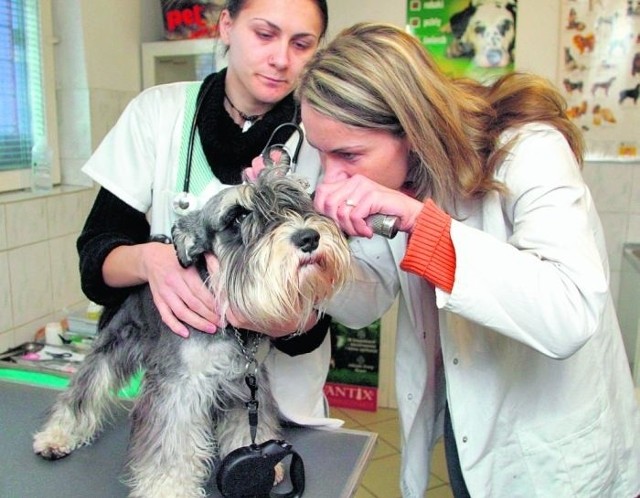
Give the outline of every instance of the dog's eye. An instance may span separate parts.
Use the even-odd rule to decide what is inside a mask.
[[[235,225],[239,225],[246,219],[250,212],[246,211],[242,211],[244,212],[240,212],[234,217],[233,222]]]
[[[222,220],[222,226],[228,228],[232,228],[239,227],[243,221],[250,213],[250,211],[239,205],[235,205],[228,210],[224,215]]]

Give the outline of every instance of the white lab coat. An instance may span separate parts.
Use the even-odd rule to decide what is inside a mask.
[[[147,213],[151,224],[151,233],[169,235],[176,216],[171,205],[175,196],[184,187],[177,180],[180,169],[186,166],[181,160],[185,155],[184,146],[193,114],[186,105],[188,92],[192,92],[191,97],[197,94],[200,83],[182,82],[149,88],[131,102],[84,167],[82,171],[106,189],[140,212]],[[266,360],[270,373],[272,389],[283,416],[299,424],[335,427],[342,425],[342,420],[327,418],[323,389],[330,362],[330,340],[328,335],[322,345],[312,353],[291,357],[273,348]],[[193,163],[194,173],[208,179],[208,183],[198,194],[199,206],[221,189],[226,188],[211,173],[196,135]],[[319,163],[317,155],[305,144],[300,152],[299,171],[311,180],[316,179]],[[310,167],[313,174],[305,174]],[[311,189],[316,183],[311,181]]]
[[[396,386],[403,445],[401,488],[404,497],[422,497],[427,484],[431,449],[442,432],[443,405],[448,395],[463,473],[472,498],[563,497],[631,498],[640,494],[640,417],[609,286],[609,270],[602,228],[590,195],[565,140],[556,130],[544,125],[523,126],[519,140],[497,174],[509,190],[507,195],[494,194],[461,205],[450,231],[456,254],[455,284],[450,295],[397,268],[407,248],[404,233],[387,242],[379,238],[352,241],[353,252],[360,261],[358,282],[344,292],[327,311],[351,328],[365,325],[385,311],[399,292],[396,357]]]

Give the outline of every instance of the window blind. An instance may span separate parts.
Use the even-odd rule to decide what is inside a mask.
[[[31,150],[35,137],[45,136],[45,115],[42,79],[42,66],[39,5],[38,0],[0,0],[0,170],[28,168],[30,164]]]

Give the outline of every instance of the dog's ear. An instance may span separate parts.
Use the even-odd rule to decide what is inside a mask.
[[[469,4],[465,9],[452,15],[449,21],[451,33],[455,39],[460,39],[464,34],[466,30],[470,20],[476,12],[477,8],[473,5]]]
[[[214,240],[217,233],[225,229],[227,224],[226,215],[237,203],[243,192],[251,187],[243,185],[226,188],[220,191],[206,202],[200,210],[189,213],[176,221],[172,229],[172,238],[180,264],[185,268],[192,265],[204,253],[214,254]]]
[[[174,225],[172,229],[172,238],[178,259],[182,267],[186,268],[192,265],[196,259],[208,249],[205,225],[203,221],[202,211],[196,211],[179,218]]]

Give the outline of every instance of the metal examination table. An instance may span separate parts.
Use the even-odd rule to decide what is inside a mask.
[[[43,460],[31,451],[32,434],[38,430],[48,409],[59,390],[0,379],[0,498],[40,497],[55,498],[110,498],[127,497],[128,489],[121,481],[124,468],[129,430],[129,422],[125,409],[117,410],[113,421],[92,445],[78,449],[69,457],[53,462]],[[350,497],[354,495],[375,446],[377,435],[369,432],[339,429],[329,430],[294,427],[285,429],[284,437],[301,456],[305,464],[306,484],[304,496],[311,498],[327,498]],[[212,478],[208,489],[211,497],[220,497]]]

